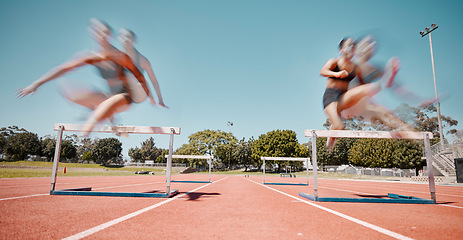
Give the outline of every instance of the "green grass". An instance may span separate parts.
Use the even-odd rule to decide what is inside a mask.
[[[88,164],[66,163],[59,163],[59,167],[58,176],[63,177],[99,176],[134,176],[136,171],[151,171],[155,173],[155,175],[159,175],[163,174],[164,167],[107,167],[96,164]],[[51,177],[53,164],[52,162],[19,161],[15,162],[6,162],[2,161],[0,165],[16,166],[19,168],[0,168],[0,178],[21,178],[44,177]],[[184,168],[178,168],[174,167],[172,170],[172,174],[177,174]],[[63,173],[63,168],[66,167],[66,174]]]

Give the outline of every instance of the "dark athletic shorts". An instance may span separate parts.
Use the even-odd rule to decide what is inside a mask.
[[[326,88],[323,98],[323,104],[324,110],[330,103],[338,101],[339,97],[347,91],[330,88]]]
[[[120,86],[120,89],[114,89],[116,88],[111,89],[110,97],[111,96],[113,96],[119,94],[124,94],[124,96],[126,99],[128,103],[133,103],[133,100],[131,96],[129,91],[128,91],[126,87],[122,86]]]

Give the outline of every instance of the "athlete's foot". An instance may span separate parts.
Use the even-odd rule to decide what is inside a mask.
[[[386,65],[386,69],[381,84],[383,88],[391,88],[392,86],[396,75],[399,70],[400,66],[400,62],[398,58],[394,57],[390,59]]]

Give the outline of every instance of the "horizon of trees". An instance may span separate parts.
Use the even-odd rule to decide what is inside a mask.
[[[173,154],[186,155],[214,155],[214,168],[223,170],[240,168],[251,169],[259,169],[262,164],[260,156],[275,157],[310,157],[312,145],[310,141],[303,144],[298,142],[295,131],[289,130],[274,130],[260,135],[257,139],[251,138],[238,140],[232,133],[216,130],[205,129],[189,136],[188,143],[184,144],[175,150]],[[317,138],[317,156],[319,165],[335,165],[350,164],[358,166],[373,167],[422,168],[425,162],[421,157],[423,153],[423,143],[419,140],[385,139],[338,139],[335,147],[332,153],[328,153],[325,148],[326,138]],[[13,161],[29,159],[33,160],[52,161],[54,156],[56,141],[55,136],[38,137],[38,135],[16,126],[0,128],[0,153],[4,160]],[[89,138],[78,138],[76,134],[63,137],[60,162],[95,163],[105,165],[122,163],[122,143],[116,138],[93,139]],[[433,145],[439,141],[438,124],[434,106],[413,107],[403,104],[396,109],[396,114],[405,122],[418,131],[428,131],[434,134]],[[128,154],[132,162],[143,162],[150,160],[159,163],[166,162],[167,149],[157,148],[154,137],[141,142],[139,147],[130,148]],[[362,117],[346,120],[346,129],[357,130],[389,130],[381,124],[365,122]],[[200,168],[206,168],[207,164],[206,160],[196,159],[173,159],[178,163],[186,163],[193,167]],[[281,171],[282,166],[290,166],[295,169],[299,169],[303,166],[301,162],[290,162],[278,161],[267,164],[276,166],[276,171]],[[444,128],[449,129],[447,134],[455,134],[458,130],[449,128],[457,126],[458,121],[446,116],[442,116]],[[328,119],[323,126],[328,129],[330,125]]]

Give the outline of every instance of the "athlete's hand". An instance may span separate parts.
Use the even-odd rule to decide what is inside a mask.
[[[37,89],[38,88],[34,85],[32,84],[29,86],[19,90],[17,93],[17,98],[21,98],[27,95],[34,93]]]
[[[160,100],[159,101],[159,105],[166,108],[170,108],[169,107],[165,105],[162,99]]]
[[[342,71],[336,73],[335,75],[338,75],[335,77],[340,78],[344,78],[348,76],[349,75],[347,71],[346,70],[342,70]]]
[[[151,104],[153,104],[155,107],[157,104],[152,95],[150,94],[148,97]]]

